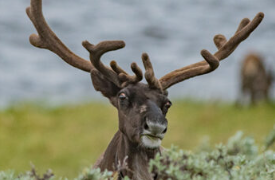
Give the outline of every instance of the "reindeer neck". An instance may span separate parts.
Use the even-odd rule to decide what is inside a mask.
[[[107,169],[113,171],[120,171],[122,176],[126,176],[126,175],[132,179],[150,179],[151,176],[148,171],[148,164],[151,159],[161,150],[155,148],[154,150],[141,147],[129,141],[127,137],[120,131],[118,131],[113,138],[109,145],[100,161],[96,166],[101,168],[101,170]],[[125,161],[128,164],[125,167]]]

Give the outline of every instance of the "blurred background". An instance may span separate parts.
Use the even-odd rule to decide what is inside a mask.
[[[73,0],[44,0],[43,5],[44,13],[48,23],[64,43],[77,54],[84,58],[88,59],[88,53],[81,45],[82,40],[88,40],[95,44],[103,40],[113,40],[120,39],[126,41],[126,48],[104,55],[103,60],[107,65],[113,58],[125,69],[130,70],[130,63],[136,61],[142,68],[141,54],[146,51],[150,56],[158,78],[175,69],[201,60],[200,51],[207,48],[210,52],[216,52],[216,48],[212,40],[214,35],[221,33],[228,38],[232,36],[242,18],[247,17],[251,19],[260,11],[265,12],[265,17],[262,23],[245,42],[243,42],[229,58],[225,60],[215,72],[179,84],[169,89],[171,97],[192,97],[198,99],[218,99],[234,101],[238,97],[239,87],[239,74],[241,61],[248,52],[255,51],[262,55],[268,67],[275,72],[275,51],[271,50],[274,45],[275,29],[274,12],[275,1],[271,0],[259,1],[253,0],[229,1],[207,0],[181,1],[177,0],[167,1],[163,0],[155,1],[135,1],[119,0],[115,1]],[[25,9],[29,4],[29,0],[10,1],[0,1],[0,103],[1,107],[20,101],[38,99],[49,103],[80,102],[86,100],[101,99],[101,95],[93,90],[89,74],[75,69],[67,65],[51,52],[35,48],[30,45],[28,39],[29,35],[36,32],[33,26],[25,13]],[[274,89],[271,96],[275,97]]]
[[[108,53],[102,58],[106,65],[113,59],[122,67],[130,72],[130,64],[135,61],[142,68],[141,55],[144,51],[149,54],[155,70],[156,76],[160,78],[167,73],[179,68],[202,60],[200,53],[201,49],[206,49],[213,53],[217,51],[213,41],[214,35],[221,33],[229,39],[235,32],[242,18],[247,17],[251,19],[260,11],[265,12],[265,18],[258,28],[212,73],[186,81],[176,85],[169,89],[169,95],[175,102],[169,114],[169,132],[164,142],[165,147],[174,144],[186,149],[193,149],[204,137],[208,137],[215,142],[225,142],[228,137],[240,129],[262,141],[265,135],[272,127],[275,120],[274,105],[265,105],[248,109],[240,108],[230,104],[238,99],[240,90],[240,70],[243,58],[250,52],[255,52],[262,56],[267,69],[275,72],[275,53],[273,49],[275,45],[275,0],[234,0],[230,1],[210,0],[194,0],[190,1],[168,0],[107,0],[103,1],[89,0],[43,0],[43,9],[45,18],[58,37],[74,52],[84,58],[88,59],[88,53],[81,45],[82,40],[88,40],[95,44],[104,40],[123,40],[127,43],[124,49]],[[36,32],[24,9],[29,5],[29,0],[0,0],[0,161],[0,170],[13,169],[17,171],[28,170],[31,162],[41,169],[52,168],[58,175],[73,177],[85,166],[92,164],[106,147],[117,128],[116,111],[101,95],[93,89],[89,74],[76,69],[68,65],[50,51],[36,48],[31,46],[28,39],[29,35]],[[270,92],[271,98],[275,98],[274,82]]]

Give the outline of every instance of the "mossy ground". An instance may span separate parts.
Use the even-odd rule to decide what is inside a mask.
[[[30,163],[34,164],[37,168],[39,172],[44,172],[51,167],[57,176],[76,177],[83,168],[87,166],[92,165],[107,146],[112,137],[118,128],[117,114],[116,109],[106,103],[93,102],[87,104],[62,106],[51,108],[32,103],[16,105],[0,111],[0,170],[13,169],[18,172],[23,172],[31,168]],[[173,144],[184,149],[194,149],[205,137],[209,137],[211,144],[224,142],[237,131],[241,130],[246,134],[253,136],[258,142],[262,142],[275,123],[275,104],[264,104],[252,107],[241,107],[228,103],[213,102],[209,103],[190,100],[182,100],[180,101],[175,101],[168,114],[169,125],[167,134],[163,142],[163,147],[169,147]]]

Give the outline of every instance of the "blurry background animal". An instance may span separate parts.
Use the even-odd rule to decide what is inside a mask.
[[[267,68],[264,62],[264,59],[258,54],[254,52],[250,52],[252,53],[247,54],[243,61],[241,69],[241,92],[242,96],[241,99],[244,99],[246,95],[247,96],[249,97],[249,102],[253,104],[254,104],[261,101],[268,101],[269,99],[269,95],[273,79],[273,76],[271,70],[267,70]]]

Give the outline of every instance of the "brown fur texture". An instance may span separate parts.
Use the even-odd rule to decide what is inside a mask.
[[[273,79],[271,72],[266,70],[265,64],[263,59],[259,54],[255,53],[249,53],[245,58],[243,61],[241,69],[241,91],[243,96],[244,96],[248,95],[251,103],[254,104],[261,101],[268,101],[269,99],[269,94],[271,86]]]
[[[94,168],[109,169],[107,170],[118,172],[121,178],[127,176],[133,179],[147,180],[151,179],[153,180],[156,174],[152,174],[148,172],[148,164],[150,159],[154,158],[155,154],[160,152],[160,148],[156,149],[147,149],[140,146],[134,145],[130,142],[128,140],[119,130],[113,138],[103,155],[99,159],[97,163],[95,164]],[[105,160],[108,159],[108,161]]]

